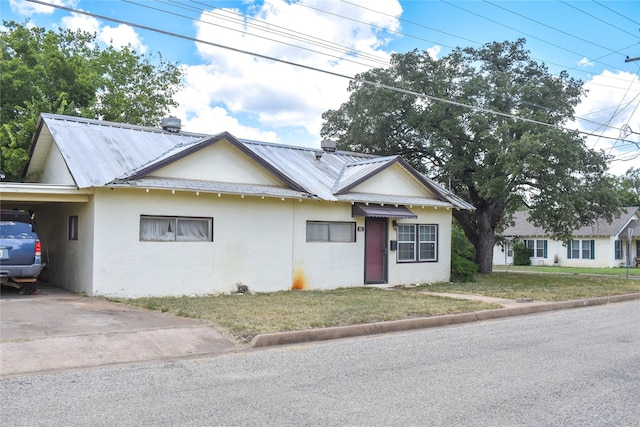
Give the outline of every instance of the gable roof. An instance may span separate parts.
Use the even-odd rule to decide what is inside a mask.
[[[279,197],[312,198],[331,201],[342,201],[453,207],[459,209],[474,209],[471,205],[458,198],[416,171],[403,159],[397,156],[382,157],[339,151],[329,153],[318,149],[237,139],[227,132],[211,135],[184,132],[174,133],[155,128],[51,114],[42,114],[32,148],[30,160],[25,171],[26,177],[45,168],[49,150],[55,144],[78,188],[127,186],[132,187],[172,189]],[[220,143],[231,144],[260,167],[286,184],[289,188],[273,186],[156,177],[153,172],[208,147]],[[349,190],[393,165],[399,165],[432,193],[435,197],[405,197],[385,195],[353,193]]]
[[[578,237],[584,236],[597,237],[626,236],[626,231],[628,227],[635,228],[634,235],[640,234],[640,221],[637,220],[640,207],[622,207],[622,214],[616,218],[610,223],[603,219],[598,220],[594,225],[585,226],[573,231],[572,235]],[[540,237],[549,235],[541,227],[537,227],[529,222],[529,211],[521,211],[514,214],[514,225],[507,228],[503,231],[502,236],[507,237]]]

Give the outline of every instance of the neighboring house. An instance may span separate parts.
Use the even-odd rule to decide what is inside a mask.
[[[176,118],[163,121],[164,129],[137,126],[42,113],[25,175],[29,184],[1,183],[3,206],[33,209],[38,222],[48,267],[46,275],[51,284],[90,295],[125,296],[203,294],[235,291],[241,283],[253,291],[272,291],[292,289],[324,289],[372,284],[402,284],[449,281],[450,275],[452,209],[474,209],[412,168],[406,161],[397,156],[381,157],[337,151],[331,141],[322,142],[325,150],[240,140],[227,133],[206,135],[181,132]]]
[[[494,246],[493,261],[495,265],[509,265],[513,263],[513,252],[512,241],[517,240],[523,240],[531,252],[531,265],[557,265],[573,267],[617,267],[629,265],[635,266],[640,258],[640,216],[639,207],[624,207],[621,215],[609,223],[605,219],[599,220],[594,226],[586,226],[574,231],[571,240],[566,243],[551,239],[543,229],[535,226],[528,221],[528,212],[516,212],[514,225],[506,229],[502,234],[506,242]]]

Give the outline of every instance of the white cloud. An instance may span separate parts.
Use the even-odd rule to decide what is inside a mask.
[[[144,45],[138,33],[130,26],[122,24],[115,27],[105,26],[100,26],[100,22],[95,18],[90,16],[74,13],[69,16],[65,16],[61,18],[61,23],[63,27],[72,30],[81,30],[92,34],[96,34],[97,40],[107,45],[111,45],[117,48],[121,48],[130,44],[138,53],[144,54],[147,50],[147,46]]]
[[[240,12],[234,9],[214,9],[201,15],[202,22],[197,22],[197,39],[346,76],[352,76],[374,67],[388,66],[389,54],[382,49],[393,35],[379,28],[396,31],[399,27],[398,20],[387,15],[397,16],[402,12],[398,1],[370,1],[366,6],[386,13],[381,14],[343,2],[305,1],[307,7],[281,0],[268,0],[248,11],[252,18],[243,18]],[[198,44],[197,49],[205,65],[185,66],[187,88],[177,98],[186,130],[201,132],[212,123],[206,118],[212,106],[226,109],[228,116],[244,115],[253,118],[253,123],[238,128],[238,134],[225,128],[238,137],[245,138],[258,129],[297,129],[298,134],[305,133],[319,143],[320,139],[321,114],[326,110],[338,108],[347,98],[348,79],[205,44]],[[235,125],[217,111],[217,119],[230,125]],[[270,141],[273,132],[258,132],[264,140],[265,133]],[[351,20],[340,19],[339,16],[350,16]],[[283,141],[300,145],[301,141]],[[323,13],[313,7],[329,12]]]
[[[610,170],[613,174],[622,175],[631,167],[636,167],[640,162],[640,149],[640,108],[638,108],[640,96],[640,80],[636,74],[621,72],[614,73],[606,70],[585,83],[584,87],[588,90],[588,94],[576,108],[576,116],[584,120],[577,120],[577,126],[580,130],[597,135],[589,136],[586,143],[589,147],[604,151],[614,157]],[[626,125],[634,132],[625,136],[621,131]]]
[[[105,43],[105,44],[112,45],[117,48],[121,48],[130,45],[139,53],[144,54],[147,50],[147,46],[144,45],[139,35],[130,25],[121,24],[116,27],[112,27],[106,26],[102,28],[98,35],[98,39]]]
[[[586,66],[593,67],[595,66],[594,62],[590,61],[585,57],[576,63],[580,66]]]
[[[64,28],[69,29],[74,31],[79,30],[93,34],[97,34],[100,30],[100,24],[98,20],[92,17],[75,13],[73,13],[69,16],[65,16],[61,18],[61,23]]]
[[[54,7],[46,6],[41,4],[29,2],[24,0],[10,0],[10,6],[11,10],[21,15],[30,16],[37,14],[50,14],[54,13],[55,9]],[[76,7],[78,0],[42,0],[50,4],[71,7]]]

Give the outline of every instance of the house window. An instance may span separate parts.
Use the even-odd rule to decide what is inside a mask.
[[[511,243],[509,241],[506,245],[507,257],[513,258],[513,248]]]
[[[613,259],[619,260],[623,259],[623,242],[620,240],[615,240],[614,245],[615,258]]]
[[[140,241],[213,241],[213,218],[180,217],[160,216],[148,216],[142,215],[140,218]]]
[[[78,216],[69,216],[68,219],[68,240],[78,240]]]
[[[437,261],[438,233],[437,225],[409,224],[399,224],[397,234],[397,259],[399,262],[432,261]]]
[[[637,240],[636,243],[636,257],[640,257],[640,240]]]
[[[567,247],[567,257],[570,259],[594,259],[595,254],[594,247],[594,240],[569,240]]]
[[[307,242],[355,242],[355,222],[333,222],[307,221],[306,226],[306,238]]]
[[[547,258],[547,240],[525,240],[525,244],[529,251],[529,256],[533,258]]]

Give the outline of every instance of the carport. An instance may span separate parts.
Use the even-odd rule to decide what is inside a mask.
[[[77,255],[83,252],[90,252],[90,239],[78,239],[78,212],[85,212],[90,211],[94,189],[79,189],[74,185],[59,185],[28,183],[0,182],[0,198],[2,209],[18,209],[33,212],[43,249],[43,258],[47,265],[40,278],[52,285],[78,292],[87,292],[82,287],[82,282],[69,280],[72,277],[86,277],[87,271],[82,273],[83,267]],[[75,226],[75,231],[69,228]]]

